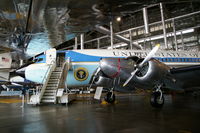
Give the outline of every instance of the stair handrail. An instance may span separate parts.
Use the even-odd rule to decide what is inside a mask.
[[[48,66],[47,71],[46,71],[42,81],[43,84],[45,79],[46,79],[46,75],[47,75],[51,67],[55,62],[55,60],[52,60],[50,64]]]
[[[64,83],[67,76],[68,71],[70,68],[70,58],[69,58],[62,64],[61,71],[62,69],[61,74],[61,75],[59,79],[59,82],[58,87],[61,87],[59,86],[63,87],[64,86],[65,88],[65,84],[61,84],[63,81]]]
[[[55,69],[56,65],[56,60],[52,60],[50,64],[49,63],[48,68],[46,72],[44,77],[43,78],[42,82],[43,84],[40,92],[39,99],[39,103],[37,104],[40,104],[41,100],[46,88],[48,82],[51,74],[54,69]]]

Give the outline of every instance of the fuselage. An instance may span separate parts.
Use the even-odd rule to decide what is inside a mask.
[[[147,55],[149,51],[135,50],[67,50],[63,51],[57,51],[57,54],[61,53],[65,54],[64,55],[65,60],[70,60],[71,68],[68,72],[67,77],[65,81],[68,87],[72,87],[89,86],[92,76],[96,70],[99,66],[99,63],[102,58],[125,58],[131,56],[136,56],[142,58],[143,58]],[[192,65],[200,65],[200,53],[196,52],[190,53],[192,52],[185,52],[163,51],[159,51],[155,54],[154,58],[162,62],[171,67],[191,66]],[[46,73],[47,72],[49,67],[46,63],[46,55],[44,54],[39,56],[38,56],[34,59],[38,60],[33,64],[29,65],[26,69],[25,75],[27,79],[33,81],[33,82],[42,83]],[[84,72],[83,76],[77,76],[77,75],[80,71]]]

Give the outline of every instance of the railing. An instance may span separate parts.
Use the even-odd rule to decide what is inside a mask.
[[[39,105],[40,103],[40,102],[45,91],[47,85],[52,72],[52,70],[53,72],[56,66],[56,60],[55,60],[51,61],[51,63],[49,65],[44,77],[42,81],[43,85],[40,92],[39,99]]]
[[[181,37],[185,34],[189,35],[188,34],[193,32],[200,27],[200,11],[195,12],[176,17],[168,19],[165,20],[165,26],[167,30],[167,34],[169,49],[176,50],[184,50],[184,44],[188,43],[192,40],[191,39],[187,42],[188,41],[183,42],[185,38]],[[132,42],[138,45],[140,45],[144,46],[144,49],[148,49],[152,47],[151,46],[149,47],[144,45],[148,42],[152,42],[153,41],[157,43],[157,41],[162,42],[164,37],[163,36],[163,30],[162,21],[157,21],[159,22],[150,23],[149,25],[149,29],[151,33],[151,35],[146,36],[144,30],[144,26],[145,25],[132,28],[114,34],[119,35],[120,35],[130,40],[130,44]],[[90,46],[90,47],[99,48],[108,48],[110,43],[110,37],[107,35],[101,37],[90,40],[84,42],[85,47]],[[114,39],[114,42],[116,47],[114,48],[118,48],[122,47],[130,45],[128,44],[120,43],[118,40]],[[196,24],[194,21],[188,21],[192,19],[196,20]],[[192,28],[194,30],[190,32],[189,32]],[[165,49],[164,45],[161,49]],[[198,42],[199,41],[195,40],[194,41]],[[184,32],[188,32],[189,33],[184,33]]]
[[[62,65],[61,69],[62,71],[61,76],[59,80],[59,88],[63,88],[68,86],[65,86],[65,80],[67,76],[67,73],[70,68],[70,58],[68,58]]]
[[[21,96],[22,95],[22,91],[4,91],[4,90],[0,92],[0,96]]]

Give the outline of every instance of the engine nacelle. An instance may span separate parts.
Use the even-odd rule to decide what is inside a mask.
[[[152,59],[147,63],[137,72],[135,77],[133,78],[132,82],[133,82],[139,87],[145,88],[149,88],[149,87],[151,88],[160,83],[164,81],[162,80],[167,77],[165,76],[168,74],[168,70],[171,69],[166,65],[165,64],[158,61],[154,59]]]
[[[113,82],[113,79],[120,79],[120,81],[119,85],[123,86],[124,82],[131,76],[131,72],[132,72],[136,69],[138,62],[132,59],[114,58],[103,58],[100,63],[100,67],[102,72],[105,76],[104,77],[103,75],[104,79],[99,78],[98,84],[99,83],[100,85],[100,82],[105,85],[109,83],[111,79]],[[128,85],[131,87],[144,88],[151,88],[158,84],[163,82],[163,80],[166,76],[168,73],[169,67],[163,63],[155,59],[152,59],[147,62],[147,63],[143,65],[131,80]]]
[[[102,76],[100,76],[100,75],[96,77],[94,81],[94,84],[98,86],[107,87],[113,87],[113,80],[109,78]]]

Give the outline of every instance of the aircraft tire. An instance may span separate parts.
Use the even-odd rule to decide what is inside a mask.
[[[160,92],[155,92],[153,93],[152,94],[150,102],[153,107],[158,108],[162,108],[164,104],[164,100],[165,101],[163,94],[160,101],[160,94],[161,96]]]
[[[115,94],[111,93],[113,92],[108,92],[105,97],[105,101],[109,103],[114,103],[115,101]]]

